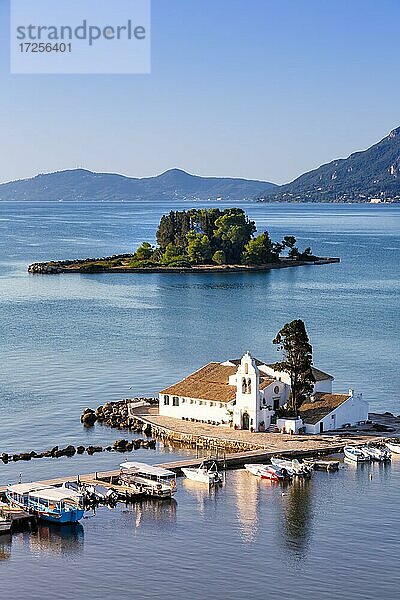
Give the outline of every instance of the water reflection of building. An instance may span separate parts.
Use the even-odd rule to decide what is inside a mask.
[[[232,486],[236,501],[237,517],[239,524],[240,535],[243,541],[248,542],[253,542],[256,538],[259,527],[260,493],[260,485],[264,482],[242,470],[231,472],[228,483]]]
[[[29,547],[33,553],[56,553],[60,555],[80,554],[82,552],[84,540],[84,527],[79,523],[68,525],[66,524],[61,526],[49,523],[47,524],[39,524],[36,532],[27,534]]]

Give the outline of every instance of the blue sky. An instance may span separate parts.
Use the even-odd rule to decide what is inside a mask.
[[[9,70],[9,0],[0,0],[0,182],[30,176],[37,173],[83,166],[91,170],[117,172],[133,176],[149,176],[177,166],[195,174],[247,177],[283,183],[323,163],[369,146],[400,124],[400,93],[398,25],[400,21],[400,1],[394,0],[152,0],[152,72],[148,75],[10,75]]]

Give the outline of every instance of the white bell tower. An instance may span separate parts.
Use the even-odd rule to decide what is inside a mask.
[[[233,421],[235,426],[240,429],[250,429],[253,427],[256,431],[257,425],[257,405],[259,393],[259,384],[260,376],[258,368],[254,359],[247,351],[243,356],[237,370],[236,382],[236,402]]]

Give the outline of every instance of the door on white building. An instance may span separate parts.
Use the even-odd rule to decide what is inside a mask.
[[[246,411],[242,416],[242,429],[249,430],[249,424],[250,420],[249,415]]]
[[[320,433],[323,433],[324,429],[324,426],[323,421],[321,421],[319,427]]]

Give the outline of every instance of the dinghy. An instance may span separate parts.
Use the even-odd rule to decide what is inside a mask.
[[[182,472],[184,473],[185,477],[191,480],[209,485],[217,485],[222,484],[222,478],[218,471],[217,464],[213,461],[209,466],[205,460],[199,467],[190,467],[182,468]]]
[[[244,466],[247,471],[254,475],[263,479],[267,479],[277,482],[284,479],[288,476],[280,470],[276,468],[271,465],[259,464],[245,464]]]
[[[306,463],[307,464],[315,470],[325,471],[329,472],[336,471],[339,469],[340,462],[335,460],[307,460]]]
[[[272,457],[271,462],[273,466],[282,471],[286,471],[289,476],[311,476],[312,469],[308,464],[302,463],[296,459],[291,460],[287,460]]]
[[[362,446],[360,449],[367,455],[369,456],[371,460],[377,461],[381,462],[386,461],[391,459],[391,454],[387,449],[383,449],[373,446]]]
[[[361,449],[361,448],[353,446],[345,446],[344,449],[344,453],[346,458],[354,462],[366,462],[370,461],[370,456]]]

